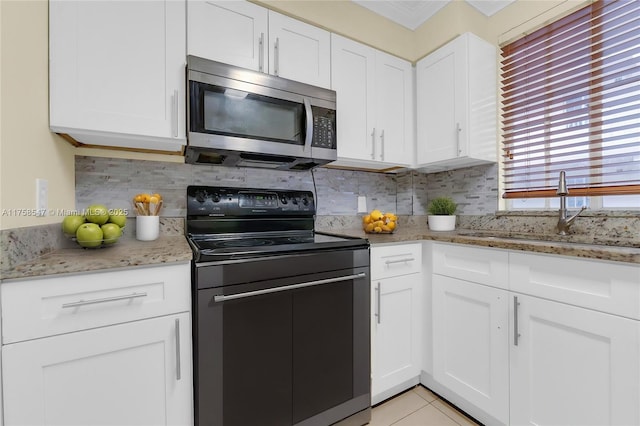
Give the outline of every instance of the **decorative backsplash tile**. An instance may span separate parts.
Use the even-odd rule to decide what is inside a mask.
[[[302,172],[293,172],[258,169],[183,164],[149,161],[77,156],[76,161],[76,208],[81,209],[95,202],[107,204],[111,208],[131,208],[131,196],[141,192],[157,192],[163,195],[165,204],[161,215],[171,217],[184,217],[186,213],[186,189],[188,185],[234,186],[246,188],[265,188],[310,190],[316,192],[318,215],[357,215],[357,196],[367,196],[367,210],[377,209],[396,212],[401,215],[426,215],[426,206],[430,196],[451,195],[459,205],[458,215],[493,213],[497,208],[497,165],[481,166],[432,174],[409,171],[393,174],[323,168]]]

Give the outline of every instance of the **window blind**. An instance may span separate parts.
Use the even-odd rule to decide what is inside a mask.
[[[566,171],[570,192],[573,196],[640,194],[640,1],[618,0],[601,1],[593,3],[502,48],[502,104],[501,117],[503,141],[502,152],[503,160],[504,198],[554,197],[560,170]]]

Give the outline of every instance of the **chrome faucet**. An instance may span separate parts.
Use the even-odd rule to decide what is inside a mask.
[[[568,218],[567,219],[566,197],[569,193],[566,183],[565,170],[560,172],[557,194],[560,198],[560,202],[559,219],[556,228],[557,234],[562,235],[568,235],[569,228],[575,220],[587,207],[583,206],[576,214]]]

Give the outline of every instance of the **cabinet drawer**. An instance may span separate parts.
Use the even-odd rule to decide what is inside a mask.
[[[578,306],[636,319],[640,319],[640,265],[630,264],[617,264],[591,259],[587,260],[567,257],[519,253],[510,253],[510,290]]]
[[[421,272],[422,268],[422,246],[419,242],[415,244],[405,244],[386,246],[375,246],[371,248],[371,275],[372,279],[379,279]]]
[[[3,319],[2,324],[2,340],[4,344],[147,318],[190,310],[190,265],[185,264],[133,269],[124,271],[105,272],[4,283],[0,289]]]
[[[504,289],[508,289],[508,252],[495,249],[480,248],[454,244],[445,244],[435,243],[433,247],[432,263],[433,267],[433,273],[441,275]]]

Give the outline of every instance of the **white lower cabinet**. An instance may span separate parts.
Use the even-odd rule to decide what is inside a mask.
[[[419,269],[422,262],[421,253],[421,244],[409,244],[392,246],[376,247],[371,248],[372,277],[372,405],[380,402],[418,383],[420,371],[420,347],[422,274]]]
[[[507,423],[509,416],[509,355],[508,336],[509,324],[508,320],[509,308],[507,291],[444,276],[434,275],[432,280],[433,296],[433,376],[436,381],[485,411],[503,423]]]
[[[76,275],[67,275],[4,283],[0,287],[2,307],[2,379],[4,420],[6,425],[63,425],[67,426],[130,425],[193,425],[193,392],[190,302],[190,264],[185,263]]]
[[[178,314],[7,345],[3,349],[3,373],[5,420],[8,425],[186,425],[192,424],[191,407],[191,338],[189,313]]]
[[[541,425],[640,425],[640,321],[636,320],[637,302],[640,298],[640,266],[627,264],[481,248],[450,244],[434,243],[432,247],[432,346],[433,372],[422,371],[421,381],[485,424]],[[631,301],[615,304],[610,300],[623,294]],[[477,271],[478,282],[471,282],[473,269]],[[560,300],[550,300],[555,294]]]
[[[640,425],[640,322],[633,320],[525,295],[512,294],[514,306],[510,309],[512,317],[517,319],[517,326],[512,337],[510,356],[511,407],[510,424],[516,425]]]

